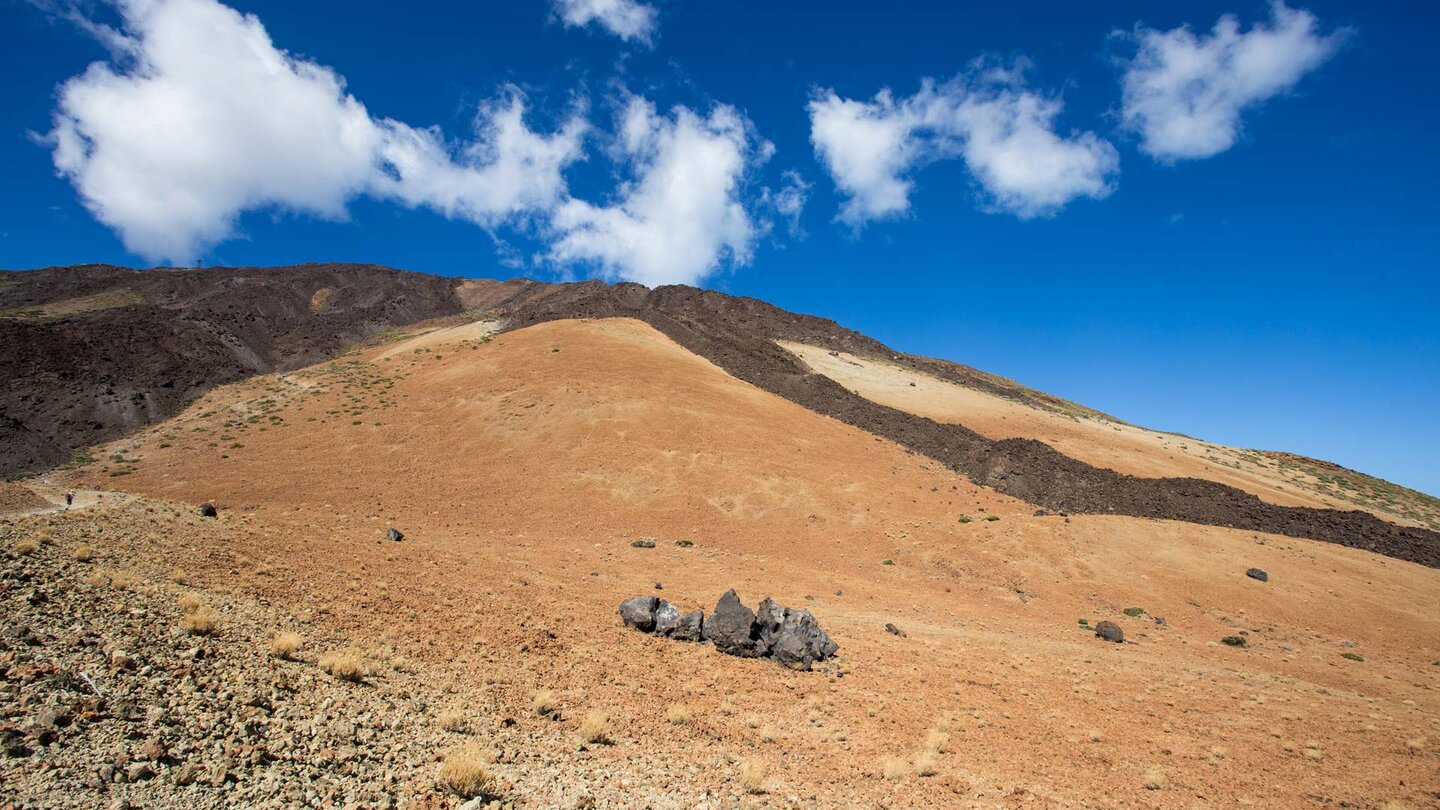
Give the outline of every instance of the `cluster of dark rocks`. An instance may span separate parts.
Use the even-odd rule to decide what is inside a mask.
[[[621,603],[619,611],[625,625],[660,637],[693,642],[709,641],[721,652],[739,657],[756,658],[767,657],[788,668],[809,671],[813,663],[836,655],[838,647],[808,610],[796,610],[782,606],[767,596],[754,612],[741,602],[733,588],[720,598],[714,610],[707,618],[700,609],[683,614],[668,601],[652,596],[636,596]]]

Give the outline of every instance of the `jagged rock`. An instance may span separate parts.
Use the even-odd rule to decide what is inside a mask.
[[[887,633],[903,638],[908,637],[904,631],[892,623],[886,623],[884,628]]]
[[[1106,620],[1098,623],[1095,628],[1095,635],[1103,640],[1118,643],[1123,642],[1124,637],[1123,630],[1114,622]]]
[[[808,610],[787,611],[771,652],[771,657],[778,663],[791,669],[810,670],[814,661],[830,657],[838,651],[838,647],[823,629]]]
[[[704,638],[712,642],[721,652],[742,657],[762,657],[769,651],[762,645],[757,633],[755,613],[741,603],[734,590],[730,588],[718,601],[715,609],[704,621],[702,630]]]
[[[218,517],[218,511],[215,505],[211,503],[204,503],[199,508],[199,513],[202,517],[209,518],[214,518]]]
[[[759,605],[756,612],[756,627],[757,633],[765,649],[772,649],[779,635],[788,611],[777,603],[771,598],[767,596]]]
[[[391,527],[386,530],[386,539],[395,542],[403,541],[405,537],[404,533],[395,528]]]
[[[682,614],[675,629],[669,634],[669,638],[680,641],[699,642],[703,640],[702,627],[703,629],[704,613],[701,609]]]
[[[1246,571],[1247,577],[1263,582],[1268,582],[1268,574],[1264,570],[1257,568],[1251,568]]]
[[[637,548],[651,549],[655,548],[655,542],[653,538],[639,538],[631,542],[631,546]]]
[[[677,608],[666,600],[658,600],[657,605],[654,611],[653,632],[657,635],[669,637],[679,625],[680,614]]]
[[[646,632],[653,630],[655,625],[655,616],[660,600],[653,596],[637,596],[622,602],[619,609],[620,614],[625,625]]]
[[[768,597],[761,602],[759,616],[744,605],[732,589],[721,597],[714,612],[707,617],[703,611],[697,610],[682,614],[669,602],[653,596],[636,596],[621,603],[620,613],[626,626],[674,640],[696,642],[709,639],[721,652],[742,657],[771,657],[782,665],[795,669],[809,670],[813,662],[834,655],[838,648],[808,611],[787,609]]]

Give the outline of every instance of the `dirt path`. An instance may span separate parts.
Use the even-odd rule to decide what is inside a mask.
[[[103,503],[121,503],[129,500],[133,497],[123,493],[100,491],[102,490],[76,488],[73,504],[67,506],[64,501],[65,488],[51,483],[42,478],[26,487],[51,503],[51,506],[16,511],[7,513],[13,516],[24,516],[82,510]]]

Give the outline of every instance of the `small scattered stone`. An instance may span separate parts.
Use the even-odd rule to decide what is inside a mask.
[[[199,508],[199,514],[205,518],[218,518],[218,511],[216,506],[212,503],[203,503]]]
[[[1266,571],[1258,568],[1249,568],[1246,572],[1247,577],[1263,582],[1268,582],[1268,575]]]
[[[904,638],[908,637],[904,631],[892,623],[886,623],[884,628],[887,633]]]
[[[386,539],[390,541],[397,542],[403,541],[405,538],[405,534],[399,530],[393,527],[388,527],[386,533]]]
[[[655,548],[656,544],[654,538],[638,538],[631,542],[630,546],[637,548],[651,549]]]

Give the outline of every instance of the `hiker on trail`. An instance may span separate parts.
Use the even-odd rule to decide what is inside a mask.
[[[71,491],[67,491],[64,496],[65,500],[66,508],[69,509],[73,502],[75,494],[73,490]]]

